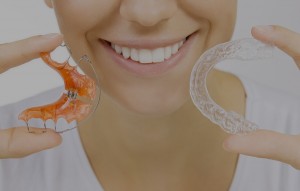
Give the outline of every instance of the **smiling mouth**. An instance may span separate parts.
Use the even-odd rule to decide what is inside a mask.
[[[168,45],[163,47],[153,48],[155,49],[137,48],[133,48],[127,47],[123,45],[114,44],[114,43],[107,41],[104,42],[109,45],[115,53],[119,54],[120,55],[125,59],[134,61],[141,64],[151,64],[163,62],[169,59],[178,52],[188,39],[190,35],[189,36],[173,44]]]

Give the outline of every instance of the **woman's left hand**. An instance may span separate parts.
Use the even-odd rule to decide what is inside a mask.
[[[258,130],[246,135],[231,135],[225,140],[223,145],[225,150],[251,156],[262,158],[266,158],[280,161],[289,164],[295,168],[300,170],[300,135],[288,135],[272,131],[266,130]],[[257,39],[263,42],[275,45],[277,47],[286,53],[293,58],[299,69],[300,67],[300,34],[289,30],[280,26],[260,26],[258,27],[253,27],[252,31],[252,35]]]

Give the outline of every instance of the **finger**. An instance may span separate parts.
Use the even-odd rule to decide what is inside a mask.
[[[59,145],[63,141],[60,135],[52,130],[48,129],[46,133],[29,133],[26,127],[19,127],[17,128],[12,128],[0,131],[0,158],[18,158],[22,157],[54,147]],[[31,128],[33,131],[37,132],[44,129]]]
[[[298,67],[300,68],[300,34],[280,26],[258,26],[252,28],[252,33],[253,37],[261,41],[272,44],[276,46],[294,59]]]
[[[246,135],[234,135],[230,136],[224,141],[223,145],[225,150],[251,156],[262,158],[266,158],[280,161],[289,164],[298,169],[300,169],[300,148],[299,150],[300,143],[300,136],[282,134],[272,131],[263,130],[259,130]]]
[[[17,66],[27,62],[35,58],[39,57],[39,53],[42,52],[47,52],[52,50],[62,43],[63,39],[63,36],[59,34],[50,34],[46,35],[43,35],[31,37],[26,39],[10,43],[2,44],[0,44],[0,73],[4,72],[9,69]]]

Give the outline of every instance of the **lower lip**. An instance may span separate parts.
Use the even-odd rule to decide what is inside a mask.
[[[130,59],[126,59],[121,55],[115,52],[108,43],[101,41],[100,41],[113,60],[118,66],[135,75],[141,77],[154,77],[159,76],[165,73],[173,68],[180,63],[179,61],[187,54],[188,50],[192,43],[197,33],[193,33],[182,46],[177,53],[173,55],[168,59],[162,62],[157,63],[145,64],[144,64],[134,61]]]

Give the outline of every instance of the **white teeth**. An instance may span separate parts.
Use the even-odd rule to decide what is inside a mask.
[[[162,47],[150,50],[151,49],[139,49],[124,47],[112,43],[111,45],[112,49],[114,49],[117,54],[123,55],[124,58],[127,59],[131,58],[133,60],[144,64],[151,63],[163,62],[165,60],[169,59],[172,55],[176,54],[183,45],[186,40],[185,39],[181,41],[172,45],[166,47]]]
[[[138,49],[133,49],[132,47],[131,52],[131,56],[130,56],[132,60],[137,61],[139,61],[139,54],[137,50]]]
[[[141,49],[140,51],[139,49],[139,62],[142,63],[152,63],[152,51],[150,50],[145,49]]]
[[[122,48],[120,46],[116,45],[115,44],[114,48],[117,53],[120,54],[122,53]]]
[[[152,54],[153,62],[163,62],[164,60],[165,55],[164,52],[164,48],[158,48],[154,50],[153,49]]]
[[[126,60],[127,59],[130,57],[131,53],[130,48],[124,47],[122,47],[122,54]]]
[[[172,47],[172,54],[176,54],[174,53],[178,52],[179,46],[179,44],[174,44]]]
[[[172,55],[172,48],[170,47],[166,47],[164,51],[165,55],[165,59],[169,59]]]

